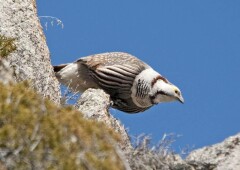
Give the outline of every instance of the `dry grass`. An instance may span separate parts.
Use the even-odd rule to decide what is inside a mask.
[[[51,16],[39,16],[39,19],[43,19],[45,22],[45,24],[44,24],[46,31],[48,29],[49,23],[52,27],[53,26],[56,24],[57,26],[61,26],[62,30],[64,28],[64,24],[63,24],[62,20],[59,19],[59,18]]]
[[[167,170],[180,169],[184,170],[184,168],[188,168],[188,165],[186,165],[179,155],[176,155],[171,148],[172,144],[176,139],[178,136],[171,134],[166,135],[166,133],[160,141],[158,145],[151,146],[150,142],[151,138],[150,137],[145,135],[141,135],[134,140],[133,145],[135,146],[133,150],[127,153],[126,154],[131,167],[134,170],[144,169],[148,170]]]

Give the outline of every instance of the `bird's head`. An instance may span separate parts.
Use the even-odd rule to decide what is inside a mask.
[[[182,96],[181,92],[178,87],[175,86],[165,79],[158,79],[154,84],[152,88],[151,95],[151,100],[153,104],[159,104],[157,103],[167,102],[176,101],[176,100],[182,103],[184,103],[184,98]]]

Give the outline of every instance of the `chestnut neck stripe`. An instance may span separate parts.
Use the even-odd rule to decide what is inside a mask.
[[[168,80],[165,78],[159,75],[153,79],[151,83],[151,87],[155,86],[154,85],[158,80],[162,80],[166,83],[168,83]]]

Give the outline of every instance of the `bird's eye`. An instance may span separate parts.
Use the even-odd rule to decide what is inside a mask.
[[[181,93],[177,90],[175,90],[175,94],[179,95]]]

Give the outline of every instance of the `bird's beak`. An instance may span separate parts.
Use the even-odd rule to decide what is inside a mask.
[[[184,98],[181,96],[176,99],[183,104],[184,102]]]

